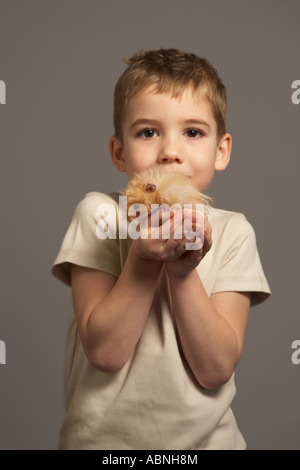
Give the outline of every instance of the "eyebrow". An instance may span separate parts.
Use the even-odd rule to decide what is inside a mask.
[[[205,120],[199,119],[191,119],[183,121],[186,124],[195,125],[199,125],[207,127],[209,130],[211,127]]]
[[[156,125],[156,127],[159,123],[160,122],[156,120],[146,119],[137,119],[130,125],[130,129],[134,128],[135,127],[141,125]]]
[[[137,126],[142,125],[151,125],[158,126],[160,123],[160,121],[150,119],[146,119],[143,118],[135,120],[130,126],[130,130]],[[209,129],[212,127],[204,120],[200,119],[190,119],[182,121],[183,124],[188,125],[199,125],[204,126]]]

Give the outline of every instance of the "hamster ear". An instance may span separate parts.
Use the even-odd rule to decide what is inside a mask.
[[[226,133],[221,138],[218,144],[217,152],[217,156],[215,162],[215,170],[217,171],[221,171],[225,170],[230,160],[232,144],[232,138],[230,134]]]
[[[120,140],[117,136],[113,135],[110,139],[109,143],[109,147],[112,161],[117,170],[121,172],[125,172],[126,170],[126,160],[125,160],[123,147]]]

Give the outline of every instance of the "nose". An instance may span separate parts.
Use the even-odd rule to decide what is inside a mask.
[[[179,164],[183,163],[184,160],[183,153],[178,145],[175,140],[166,140],[161,142],[161,146],[159,150],[158,159],[158,163],[172,163],[174,162]]]

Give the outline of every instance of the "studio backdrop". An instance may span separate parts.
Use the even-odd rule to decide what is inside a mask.
[[[72,314],[71,290],[51,276],[50,269],[77,204],[89,191],[105,192],[124,189],[127,179],[115,170],[110,159],[108,142],[113,130],[113,92],[116,81],[126,66],[123,59],[142,49],[173,47],[205,57],[212,62],[227,87],[228,103],[227,127],[233,138],[231,163],[224,173],[217,174],[208,192],[214,199],[216,207],[244,213],[255,229],[258,247],[265,272],[272,291],[271,298],[251,311],[243,354],[236,372],[237,393],[233,405],[239,427],[250,449],[300,449],[300,415],[299,411],[300,371],[299,252],[300,231],[298,214],[300,162],[299,151],[300,95],[299,27],[300,4],[298,0],[156,0],[150,2],[143,0],[0,0],[0,71],[1,241],[0,382],[0,449],[56,449],[64,411],[63,371],[66,334]]]

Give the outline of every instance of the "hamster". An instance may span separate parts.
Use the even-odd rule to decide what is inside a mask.
[[[210,198],[202,193],[193,185],[192,181],[189,177],[178,172],[162,172],[157,169],[150,169],[135,175],[128,183],[125,193],[127,197],[127,209],[128,219],[131,220],[135,217],[130,215],[130,206],[138,210],[138,205],[142,204],[146,208],[149,215],[151,212],[151,205],[156,204],[161,205],[166,204],[170,207],[174,204],[179,204],[183,209],[185,204],[191,204],[195,207],[196,204],[209,204]]]

